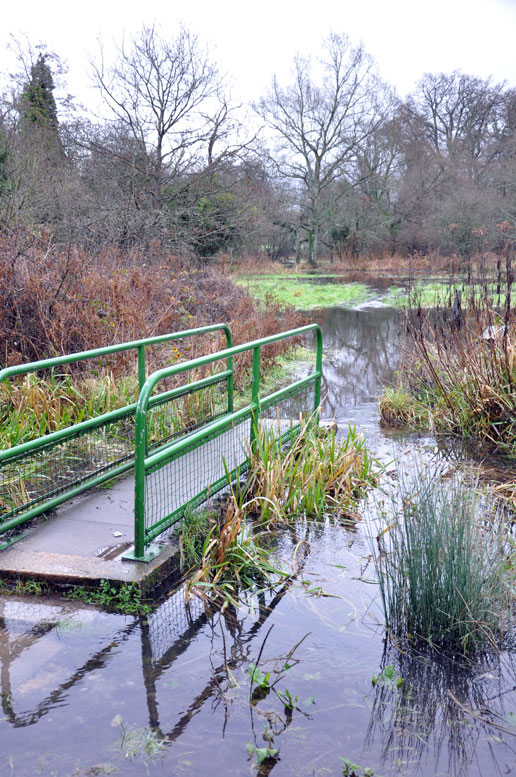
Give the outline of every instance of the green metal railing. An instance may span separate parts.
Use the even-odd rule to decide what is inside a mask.
[[[315,323],[227,349],[159,370],[148,378],[141,390],[135,415],[135,548],[127,557],[138,561],[148,561],[160,552],[158,548],[149,547],[153,540],[182,517],[187,509],[198,505],[228,484],[228,479],[235,479],[246,465],[246,445],[253,444],[260,418],[266,410],[277,406],[283,401],[313,386],[313,405],[314,419],[318,418],[321,390],[322,358],[322,336],[320,327]],[[229,361],[225,375],[231,371],[230,362],[233,357],[252,350],[253,361],[250,403],[235,411],[232,407],[221,417],[178,439],[151,451],[149,445],[148,412],[153,400],[152,393],[161,380],[225,360]],[[281,340],[304,335],[312,331],[316,337],[315,370],[307,376],[265,397],[261,396],[260,383],[261,348]],[[292,435],[293,427],[292,420],[279,420],[278,439],[283,440]],[[172,396],[178,389],[169,392]]]
[[[0,451],[0,533],[5,532],[84,491],[131,469],[134,464],[134,448],[132,422],[138,406],[135,402],[125,406],[4,450]],[[225,334],[227,347],[232,347],[231,331],[225,323],[206,326],[76,353],[15,366],[0,370],[0,384],[14,377],[30,373],[37,373],[70,364],[133,350],[137,351],[138,385],[139,393],[146,384],[146,351],[148,347],[194,336],[220,331]],[[227,391],[227,412],[233,412],[233,363],[229,356],[227,370],[153,397],[146,406],[156,408],[183,396],[224,383]],[[86,472],[81,455],[86,451],[95,458],[94,471]],[[5,495],[12,492],[16,485],[22,495],[14,504]],[[83,439],[94,434],[87,446],[78,444],[79,438]],[[64,465],[68,468],[67,474],[62,472]],[[103,450],[109,454],[102,460]],[[33,488],[27,488],[27,483],[35,484]],[[107,438],[112,446],[108,452]],[[170,437],[185,431],[181,430]]]

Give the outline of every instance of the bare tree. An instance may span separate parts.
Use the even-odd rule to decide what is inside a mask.
[[[124,42],[118,47],[118,58],[114,65],[106,66],[102,55],[99,63],[92,62],[94,80],[116,123],[123,126],[139,147],[139,153],[146,163],[155,207],[159,210],[164,206],[164,183],[172,176],[180,174],[192,160],[193,153],[209,134],[210,130],[202,116],[200,108],[215,94],[218,84],[218,74],[196,37],[182,27],[176,37],[170,40],[162,38],[153,26],[145,26],[129,45]]]
[[[434,152],[442,170],[474,180],[479,178],[500,149],[495,141],[504,103],[504,84],[491,84],[489,79],[485,80],[455,71],[450,74],[426,74],[419,83],[416,91],[409,99],[407,106],[414,114],[418,114],[423,120],[427,138]]]
[[[312,64],[309,59],[297,57],[294,63],[293,82],[282,88],[274,77],[271,91],[254,107],[274,133],[278,154],[276,161],[278,172],[283,176],[298,182],[306,202],[306,230],[308,235],[309,261],[315,265],[321,218],[321,193],[336,180],[347,173],[358,149],[383,119],[375,111],[373,99],[377,83],[372,71],[372,61],[361,46],[352,48],[346,35],[330,34],[324,45],[325,56],[320,63],[322,69],[320,83],[315,83],[312,77]]]

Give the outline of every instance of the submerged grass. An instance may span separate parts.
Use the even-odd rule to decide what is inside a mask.
[[[265,276],[263,277],[238,278],[237,283],[245,287],[250,295],[258,300],[263,301],[273,298],[285,305],[291,305],[300,310],[310,310],[324,308],[344,304],[360,304],[373,295],[366,285],[361,283],[311,283],[295,276],[285,278]]]
[[[233,491],[224,507],[222,520],[216,521],[204,514],[193,521],[191,515],[183,527],[179,545],[183,550],[183,562],[188,561],[197,566],[188,580],[186,587],[186,598],[193,594],[203,599],[218,602],[230,602],[236,606],[240,591],[273,588],[280,579],[284,579],[287,574],[272,564],[270,557],[270,552],[262,543],[264,532],[255,532],[246,519],[245,504],[240,507]],[[207,530],[201,546],[201,532],[203,528]]]
[[[445,481],[435,472],[416,472],[414,479],[407,482],[401,481],[389,509],[380,509],[380,527],[376,538],[371,538],[371,550],[377,574],[386,628],[395,638],[415,643],[422,642],[453,652],[459,650],[466,654],[487,646],[497,647],[502,644],[507,629],[511,602],[511,589],[507,568],[507,548],[504,518],[498,510],[483,504],[476,486],[469,486],[457,477]]]

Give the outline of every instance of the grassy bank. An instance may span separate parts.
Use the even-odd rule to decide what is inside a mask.
[[[308,280],[311,276],[299,276],[295,275],[281,276],[268,275],[259,277],[238,278],[236,282],[240,286],[246,289],[251,296],[262,303],[269,303],[273,300],[282,305],[293,305],[296,309],[305,311],[341,305],[355,305],[366,301],[373,296],[371,291],[364,283],[313,283]]]
[[[404,355],[397,386],[386,391],[380,400],[379,407],[382,420],[389,425],[456,434],[485,444],[492,449],[511,456],[516,455],[516,342],[512,333],[497,341],[483,339],[482,333],[487,328],[481,326],[476,334],[470,330],[459,333],[450,328],[441,330],[439,342],[431,342],[425,338],[411,341],[411,348]]]
[[[504,281],[496,283],[495,295],[487,283],[480,294],[476,284],[464,289],[456,288],[449,293],[447,302],[426,311],[418,304],[406,310],[406,342],[395,387],[388,389],[380,399],[380,414],[385,423],[450,433],[473,439],[505,454],[516,456],[516,334],[511,303],[513,278],[511,263],[508,259]]]

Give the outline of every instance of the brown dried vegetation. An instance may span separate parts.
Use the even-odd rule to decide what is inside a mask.
[[[300,325],[303,320],[300,314],[271,302],[263,309],[229,279],[216,271],[185,266],[175,256],[161,255],[158,248],[146,255],[138,254],[124,255],[114,248],[93,258],[77,247],[64,251],[56,250],[40,241],[22,252],[0,236],[0,363],[10,365],[80,351],[218,322],[229,323],[236,344]],[[128,356],[123,354],[105,364],[115,375],[127,370]],[[181,348],[182,358],[192,358],[200,353],[196,340],[188,340]],[[285,348],[285,343],[278,343],[264,352],[265,367]],[[236,379],[247,368],[250,356],[235,361]],[[208,347],[214,350],[225,347],[221,338],[214,338]],[[153,365],[151,356],[149,367],[162,366],[162,360]],[[206,350],[206,338],[201,346]]]

